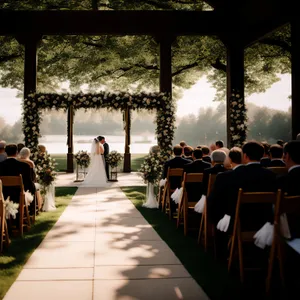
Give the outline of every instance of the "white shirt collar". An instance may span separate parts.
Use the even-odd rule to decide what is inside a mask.
[[[291,167],[290,167],[288,171],[289,173],[292,169],[299,168],[300,166],[300,165],[295,165]]]
[[[274,158],[276,159],[271,159],[271,161],[282,161],[283,163],[283,160],[278,158]]]
[[[246,165],[256,164],[260,164],[260,162],[248,162]]]
[[[240,165],[237,165],[233,168],[231,169],[234,170],[238,168],[238,167],[242,166],[242,164],[238,164]]]

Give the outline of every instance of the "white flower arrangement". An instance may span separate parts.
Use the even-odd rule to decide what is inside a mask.
[[[243,143],[246,141],[247,127],[247,110],[243,98],[241,98],[240,94],[234,90],[233,89],[230,101],[230,128],[229,126],[230,132],[230,139],[231,143],[230,147],[239,146],[237,147],[242,147]]]
[[[119,164],[123,159],[123,157],[119,152],[115,151],[112,151],[107,155],[106,160],[106,161],[110,167],[114,168],[118,166]]]
[[[90,162],[90,157],[88,153],[86,152],[88,151],[81,151],[83,150],[79,151],[75,154],[75,157],[74,155],[77,165],[78,165],[82,167],[87,168],[89,166]]]
[[[29,94],[23,103],[23,130],[25,138],[25,145],[29,147],[33,154],[36,150],[40,133],[39,125],[42,119],[41,114],[41,110],[47,109],[66,110],[71,106],[76,110],[81,108],[88,109],[94,109],[105,108],[111,110],[125,111],[129,107],[134,110],[140,109],[153,110],[157,110],[156,121],[157,126],[156,133],[158,140],[158,144],[162,150],[170,154],[172,150],[171,144],[173,139],[175,128],[175,105],[169,95],[164,93],[147,93],[143,92],[134,95],[130,95],[126,92],[120,92],[113,94],[109,92],[101,92],[94,94],[90,93],[86,94],[81,93],[72,95],[70,94]]]

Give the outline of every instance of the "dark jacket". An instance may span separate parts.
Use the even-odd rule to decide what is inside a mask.
[[[204,173],[203,180],[203,194],[206,195],[207,195],[208,186],[209,174],[218,174],[218,173],[226,171],[226,170],[223,164],[217,164],[212,167],[207,169],[202,173]]]
[[[209,156],[203,156],[202,159],[204,161],[209,163],[213,162],[211,160],[211,157]]]
[[[201,197],[203,193],[203,184],[201,183],[188,183],[186,186],[187,191],[188,195],[188,200],[193,202],[197,202]],[[189,173],[203,173],[205,169],[211,168],[211,164],[208,163],[201,160],[202,159],[198,159],[190,163],[186,164],[184,167],[184,172]]]
[[[268,166],[269,167],[285,167],[286,165],[284,161],[280,159],[273,159],[275,160],[271,160]]]
[[[29,192],[31,192],[34,196],[35,190],[36,192],[35,186],[32,180],[32,176],[30,168],[28,164],[23,162],[21,162],[13,158],[9,158],[4,161],[0,163],[0,176],[17,176],[21,174],[22,176],[24,188],[25,191],[29,190]],[[9,194],[12,201],[18,202],[19,200],[19,192],[18,190],[17,192],[15,188],[3,187],[3,191],[4,196],[6,199]]]
[[[269,167],[271,160],[269,157],[263,157],[262,159],[261,157],[260,164],[264,167]]]
[[[274,192],[277,190],[276,183],[276,174],[270,170],[263,167],[258,162],[253,164],[250,164],[237,168],[229,182],[225,183],[227,184],[226,194],[224,194],[223,198],[226,203],[226,214],[231,216],[231,230],[233,226],[239,188],[242,188],[246,192]],[[273,207],[269,204],[262,205],[262,204],[252,204],[248,205],[243,205],[240,212],[241,218],[243,220],[241,226],[246,230],[258,230],[267,222],[273,222]],[[252,224],[250,228],[248,224]]]
[[[190,163],[190,161],[179,156],[177,156],[165,162],[164,166],[163,177],[163,178],[167,178],[168,169],[170,168],[172,169],[177,168],[181,168],[183,169],[186,164]],[[181,186],[182,179],[178,178],[173,178],[171,181],[171,188],[174,189]]]

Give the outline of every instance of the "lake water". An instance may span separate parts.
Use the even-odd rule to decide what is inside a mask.
[[[50,154],[54,154],[67,153],[68,148],[66,143],[67,143],[67,135],[46,135],[39,139],[39,143],[46,146],[47,150]],[[157,144],[157,140],[156,140],[154,135],[132,135],[131,138],[130,153],[149,153],[149,150],[152,146]],[[74,135],[73,139],[74,147],[74,153],[75,153],[81,150],[87,151],[89,152],[91,148],[91,143],[96,136]],[[121,153],[124,153],[125,141],[125,136],[115,136],[105,135],[106,141],[109,145],[111,151],[115,150]]]

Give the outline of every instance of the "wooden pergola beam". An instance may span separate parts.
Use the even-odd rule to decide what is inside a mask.
[[[0,11],[0,35],[40,34],[45,35],[156,35],[160,34],[173,35],[215,35],[226,31],[226,27],[230,24],[230,20],[224,14],[213,11],[119,11],[72,11]]]

